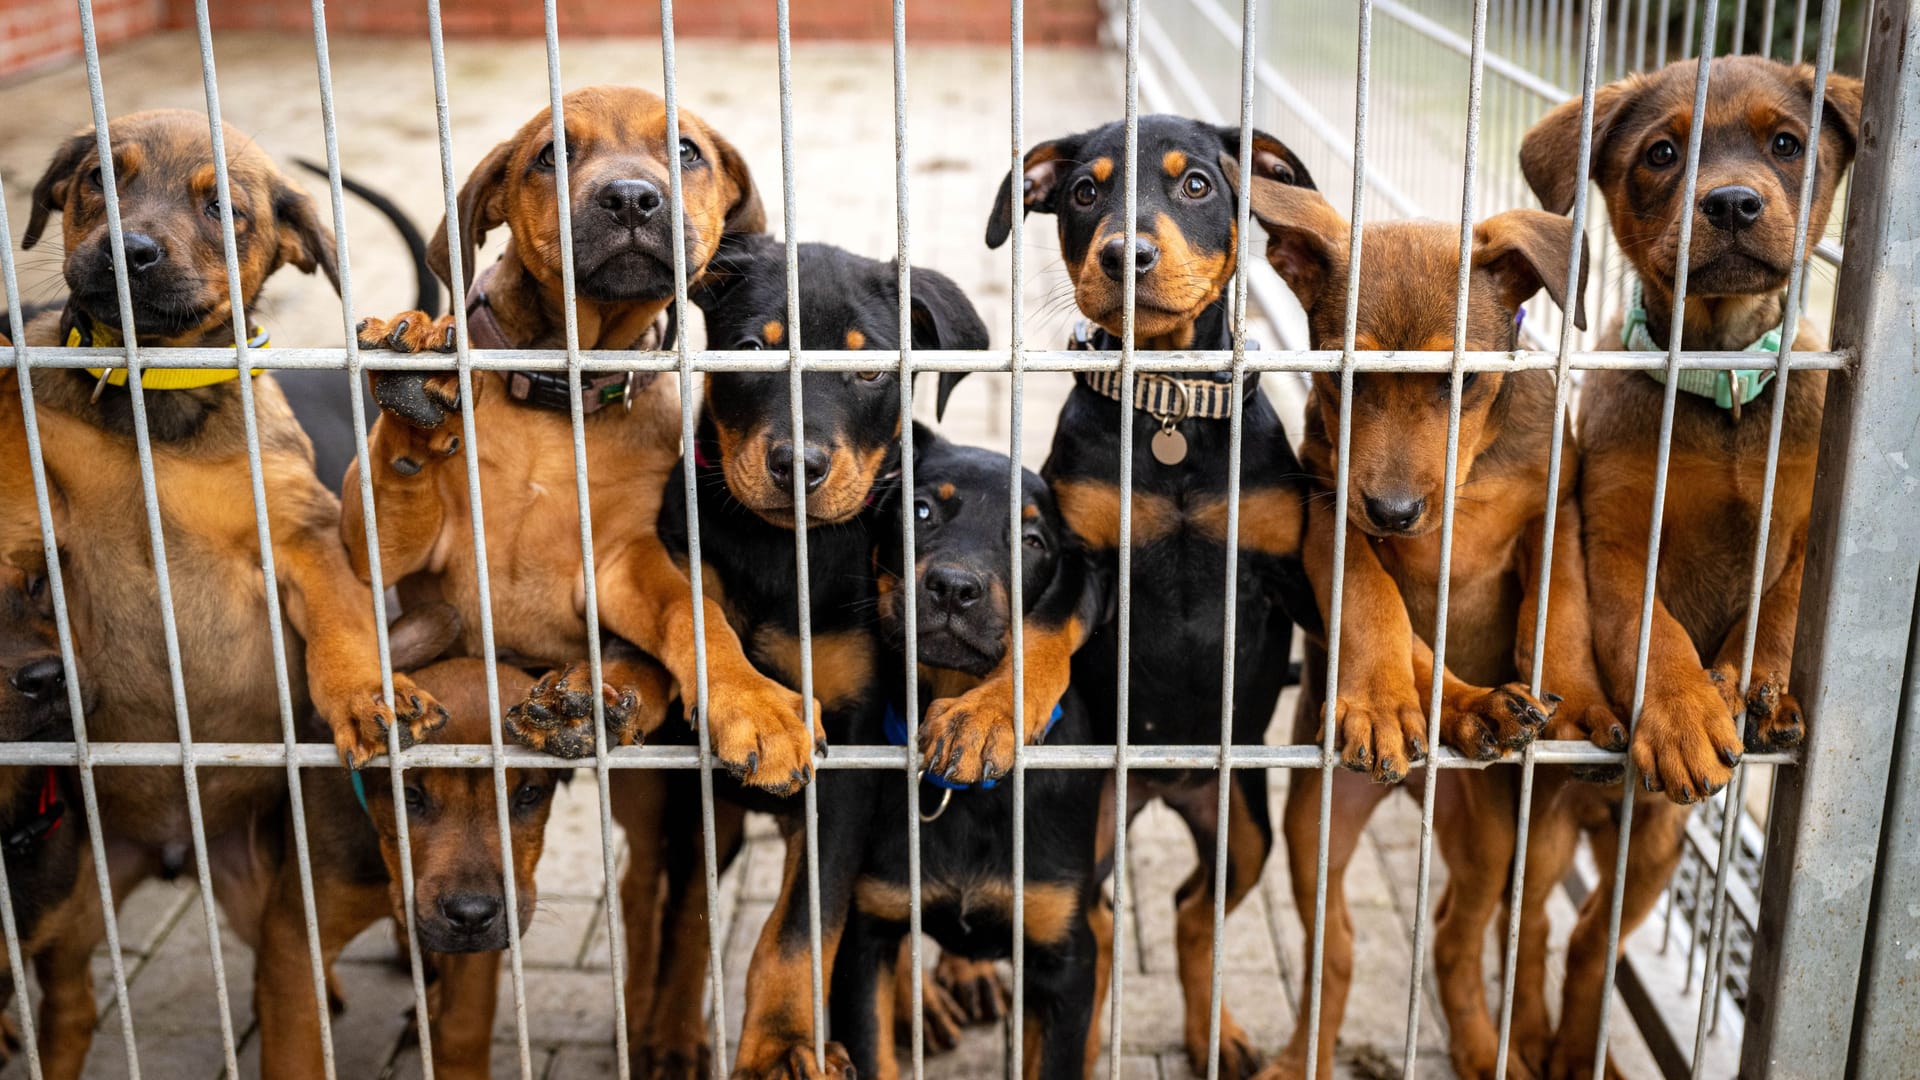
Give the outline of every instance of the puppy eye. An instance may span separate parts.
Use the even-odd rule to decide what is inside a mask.
[[[733,347],[734,350],[741,351],[759,351],[765,348],[764,344],[757,338],[749,337],[736,343]]]
[[[531,809],[537,807],[545,797],[546,789],[536,784],[527,783],[520,786],[514,794],[513,801],[515,808],[522,809]]]
[[[932,507],[930,503],[923,499],[915,501],[914,508],[916,519],[923,521],[931,520],[932,515]]]
[[[1037,552],[1044,553],[1047,547],[1045,538],[1038,533],[1023,535],[1023,542],[1024,546]]]
[[[1083,177],[1075,185],[1072,192],[1072,196],[1076,205],[1083,207],[1091,206],[1098,196],[1098,187],[1092,179]]]
[[[94,167],[88,171],[85,178],[88,185],[97,189],[103,187],[103,179],[102,170],[98,167]]]
[[[1672,142],[1667,140],[1661,140],[1649,148],[1645,156],[1647,164],[1656,168],[1663,168],[1673,163],[1678,157],[1678,151]]]
[[[1792,160],[1801,156],[1804,147],[1800,138],[1790,132],[1780,132],[1775,135],[1771,142],[1771,151],[1778,158],[1785,160]]]
[[[1290,165],[1283,161],[1275,160],[1272,169],[1273,178],[1285,184],[1291,185],[1295,183],[1296,179],[1294,171]]]
[[[551,170],[555,168],[556,161],[555,144],[549,141],[536,156],[535,162],[538,167],[547,170]],[[566,155],[567,161],[571,164],[574,158],[573,146],[569,145]]]
[[[208,201],[202,210],[208,218],[218,223],[221,216],[221,204],[219,199],[215,198]]]
[[[407,786],[404,792],[404,798],[406,810],[410,815],[425,813],[427,806],[427,801],[424,791],[414,786]]]
[[[691,165],[701,160],[701,153],[699,147],[691,139],[683,137],[679,142],[679,150],[681,161],[683,166]]]
[[[860,372],[856,373],[858,379],[865,383],[874,383],[879,381],[885,377],[888,373],[883,371],[873,371],[869,372]]]
[[[1480,374],[1478,371],[1467,371],[1462,374],[1462,379],[1461,384],[1463,393],[1470,389],[1476,382]]]
[[[1197,200],[1205,197],[1212,192],[1213,188],[1211,181],[1202,173],[1195,171],[1188,174],[1183,180],[1181,186],[1181,193],[1189,199]]]
[[[29,598],[35,601],[39,601],[46,595],[48,580],[45,576],[36,575],[28,578],[26,582],[26,591]]]

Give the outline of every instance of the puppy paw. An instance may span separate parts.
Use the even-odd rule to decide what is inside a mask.
[[[1228,1080],[1249,1080],[1261,1072],[1262,1061],[1247,1033],[1232,1017],[1223,1004],[1222,1009],[1219,1051],[1219,1076]],[[1208,1032],[1206,1022],[1197,1024],[1189,1022],[1185,1043],[1190,1066],[1196,1076],[1206,1076],[1208,1072]]]
[[[1763,752],[1792,749],[1804,742],[1806,731],[1804,713],[1798,701],[1786,690],[1787,680],[1785,672],[1776,670],[1763,673],[1757,669],[1744,703],[1746,714],[1743,741],[1748,752]],[[1728,700],[1730,709],[1737,711],[1743,703],[1738,695],[1738,671],[1731,665],[1719,665],[1709,675]]]
[[[961,1003],[937,978],[934,972],[928,971],[922,982],[923,1027],[924,1047],[928,1054],[944,1054],[957,1046],[968,1021]],[[896,1013],[894,1023],[894,1040],[899,1046],[910,1046],[912,1037],[912,999],[904,993],[896,997]]]
[[[549,672],[536,683],[523,702],[511,706],[504,720],[508,736],[526,747],[569,759],[579,759],[596,754],[591,669],[587,661],[577,661],[558,671]],[[605,732],[614,746],[634,743],[641,706],[639,694],[631,688],[619,688],[603,683],[598,693],[604,709]]]
[[[782,796],[793,793],[812,779],[814,752],[826,753],[826,738],[817,703],[804,702],[800,695],[751,669],[738,676],[716,680],[711,672],[708,703],[709,731],[713,752],[728,772],[741,782]]]
[[[1721,690],[1703,673],[1662,686],[1657,693],[1650,688],[1630,750],[1647,791],[1664,791],[1677,803],[1688,804],[1711,796],[1725,786],[1743,751],[1742,739]]]
[[[1341,696],[1336,703],[1336,750],[1340,753],[1342,765],[1350,770],[1369,773],[1379,783],[1397,783],[1405,777],[1411,766],[1425,760],[1428,753],[1426,721],[1419,702],[1409,686],[1403,694]]]
[[[1562,741],[1585,741],[1601,749],[1616,752],[1627,750],[1629,738],[1626,722],[1603,697],[1596,693],[1576,691],[1565,697],[1548,691],[1543,696],[1553,711],[1542,737]],[[1589,782],[1607,784],[1618,783],[1624,771],[1622,765],[1579,765],[1572,769],[1574,777]]]
[[[712,1075],[711,1051],[703,1042],[696,1046],[657,1049],[649,1046],[636,1049],[630,1074],[641,1080],[705,1080]]]
[[[810,1039],[804,1045],[796,1044],[785,1047],[767,1061],[738,1061],[732,1075],[733,1080],[856,1080],[857,1073],[845,1048],[837,1042],[827,1042],[825,1062],[816,1063]]]
[[[453,353],[456,349],[454,317],[450,314],[436,318],[418,310],[410,310],[399,314],[390,319],[371,317],[361,320],[356,327],[356,338],[360,348],[410,354],[426,352]]]
[[[967,1025],[978,1026],[997,1023],[1006,1017],[1011,1007],[1011,994],[993,961],[971,959],[960,955],[947,953],[942,955],[933,972],[933,980],[954,998]]]
[[[974,784],[986,780],[996,780],[1011,770],[1018,729],[1006,684],[982,685],[958,697],[933,701],[918,728],[918,743],[926,773],[960,784]]]
[[[1443,702],[1441,733],[1443,743],[1475,761],[1490,761],[1527,745],[1548,723],[1550,708],[1533,697],[1524,683],[1513,682],[1491,689],[1471,687],[1449,695]]]
[[[375,756],[387,753],[389,746],[388,732],[397,724],[399,747],[404,750],[445,725],[449,714],[429,693],[413,684],[406,676],[397,673],[393,675],[394,704],[390,704],[384,699],[377,684],[344,695],[321,712],[327,716],[343,761],[350,768],[360,768]]]

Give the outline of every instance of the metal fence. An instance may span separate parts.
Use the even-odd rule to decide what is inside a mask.
[[[1920,716],[1909,630],[1914,620],[1919,518],[1912,469],[1920,462],[1920,25],[1906,0],[1878,0],[1867,20],[1866,104],[1828,352],[1794,353],[1785,342],[1774,363],[1783,384],[1793,372],[1831,371],[1793,677],[1814,732],[1801,754],[1749,754],[1743,768],[1791,765],[1778,772],[1762,871],[1754,885],[1730,886],[1742,813],[1719,813],[1711,861],[1685,875],[1693,917],[1709,920],[1697,1033],[1704,1042],[1726,952],[1752,948],[1742,1073],[1896,1076],[1911,1068],[1920,986],[1910,975],[1920,892]],[[1251,262],[1243,245],[1232,352],[1135,352],[1032,348],[1023,337],[1021,232],[1015,229],[1009,347],[896,357],[902,411],[912,416],[914,373],[927,371],[1011,372],[1012,495],[1008,509],[1014,552],[1021,528],[1022,375],[1027,371],[1118,371],[1124,419],[1121,460],[1131,460],[1135,381],[1146,374],[1230,370],[1236,392],[1264,371],[1325,372],[1337,377],[1348,401],[1358,372],[1447,372],[1451,376],[1448,475],[1454,475],[1463,376],[1472,371],[1553,370],[1556,432],[1565,427],[1575,372],[1603,368],[1667,373],[1632,718],[1643,696],[1676,383],[1679,370],[1728,370],[1743,362],[1735,355],[1683,351],[1677,341],[1663,354],[1578,349],[1571,327],[1559,324],[1537,347],[1499,354],[1464,349],[1467,238],[1480,211],[1522,201],[1506,160],[1527,117],[1564,96],[1586,96],[1582,122],[1590,137],[1592,91],[1605,73],[1714,50],[1718,0],[1686,6],[1699,39],[1668,43],[1648,30],[1647,0],[1611,24],[1603,2],[1578,10],[1571,0],[1477,0],[1430,12],[1402,0],[1304,5],[1326,18],[1281,21],[1249,0],[1235,18],[1217,0],[1128,0],[1113,11],[1125,72],[1127,156],[1136,157],[1137,120],[1144,88],[1172,84],[1198,103],[1207,91],[1191,58],[1221,45],[1238,55],[1238,116],[1243,142],[1260,109],[1271,109],[1321,144],[1295,144],[1350,166],[1354,243],[1371,207],[1384,203],[1394,214],[1452,209],[1462,225],[1461,312],[1452,353],[1390,354],[1355,349],[1357,258],[1351,272],[1342,350],[1250,349],[1245,336]],[[140,373],[152,362],[180,368],[323,369],[349,372],[372,579],[382,580],[366,434],[365,373],[421,367],[459,373],[481,639],[494,650],[472,377],[477,370],[563,370],[573,391],[572,431],[592,677],[601,678],[580,379],[595,371],[667,372],[679,376],[685,496],[690,516],[698,515],[694,484],[696,372],[754,370],[790,373],[794,423],[800,425],[802,372],[871,369],[873,353],[802,349],[796,326],[785,355],[694,349],[684,334],[673,352],[605,352],[579,349],[567,199],[557,200],[567,303],[566,350],[471,350],[461,304],[453,357],[362,355],[349,313],[341,347],[249,352],[221,124],[211,123],[234,324],[234,349],[144,350],[128,333],[122,349],[29,348],[11,249],[0,250],[42,540],[76,735],[73,742],[0,745],[0,763],[77,766],[88,828],[96,852],[106,850],[98,813],[99,770],[135,765],[178,767],[183,772],[226,1067],[239,1074],[228,987],[196,782],[199,769],[239,767],[285,769],[319,1022],[329,1030],[303,811],[301,769],[338,764],[333,748],[297,742],[251,381],[239,379],[283,738],[280,743],[202,744],[193,739]],[[88,366],[126,369],[179,738],[171,743],[104,743],[89,740],[31,387],[35,371]],[[1123,914],[1128,864],[1125,789],[1129,769],[1317,768],[1323,776],[1310,988],[1317,1037],[1333,748],[1333,699],[1337,687],[1345,515],[1337,516],[1324,741],[1319,745],[1236,747],[1224,722],[1219,745],[1020,747],[1014,754],[1014,926],[1022,925],[1025,777],[1030,769],[1113,769],[1119,803],[1115,814],[1113,902]],[[600,800],[619,1069],[627,1071],[622,930],[608,796],[610,770],[674,768],[699,770],[709,921],[719,925],[698,529],[689,532],[696,647],[702,676],[691,690],[699,721],[699,749],[608,748],[599,708],[592,766]],[[507,766],[549,764],[551,759],[503,745],[498,687],[489,673],[491,740],[480,746],[401,746],[390,736],[402,886],[424,1071],[431,1041],[413,898],[401,769],[454,766],[492,769],[502,846],[508,846]],[[1412,34],[1464,60],[1464,115],[1394,117],[1400,85],[1376,70],[1395,34]],[[908,747],[840,747],[815,763],[827,784],[837,769],[882,769],[904,774],[909,811],[914,1022],[910,1070],[924,1070],[920,1002],[919,767],[910,709]],[[79,8],[122,323],[134,324],[91,0]],[[894,1],[896,200],[902,342],[911,341],[904,0]],[[355,311],[323,0],[312,0],[341,297]],[[787,4],[777,0],[789,319],[799,319],[795,238],[806,225],[795,201]],[[1414,1072],[1421,1005],[1436,785],[1424,786],[1405,1072]],[[442,180],[456,283],[467,277],[462,265],[439,0],[428,1]],[[1127,715],[1133,477],[1120,475],[1120,715]],[[1536,767],[1553,764],[1624,764],[1626,757],[1581,744],[1536,742],[1510,763],[1530,791]],[[1218,1072],[1227,830],[1219,830],[1215,888],[1210,1077]],[[823,1017],[815,788],[803,795],[813,945],[813,1017]],[[119,932],[110,904],[104,921],[129,1075],[141,1075]],[[1304,64],[1290,50],[1321,48],[1316,37],[1354,18],[1351,81]],[[1793,324],[1812,252],[1836,260],[1840,249],[1806,234],[1812,163],[1801,197],[1787,324]],[[1021,173],[1026,140],[1022,125],[1022,3],[1011,2],[1012,120],[1007,160]],[[726,1075],[726,1016],[720,943],[710,937],[711,1027],[716,1075]],[[1405,172],[1457,147],[1459,186],[1416,198]],[[565,150],[555,0],[544,5],[554,143]],[[1822,0],[1815,34],[1816,104],[1832,64],[1840,0]],[[672,0],[660,0],[669,146],[678,141]],[[522,1073],[530,1073],[525,982],[514,919],[510,970]],[[195,2],[208,116],[220,115],[207,0]],[[1012,1070],[1022,1071],[1022,938],[1013,936]],[[1123,1038],[1126,939],[1115,936],[1110,1045]],[[1238,526],[1240,412],[1229,467],[1228,566],[1234,563]],[[1575,233],[1598,232],[1586,185],[1591,138],[1582,138]],[[805,574],[799,579],[801,692],[810,696],[812,671]],[[392,697],[385,598],[373,592],[384,691]],[[1514,968],[1523,864],[1515,865],[1505,967]],[[4,874],[0,877],[8,962],[24,970]],[[1786,395],[1776,392],[1768,454],[1770,505]],[[19,1009],[19,1027],[32,1072],[41,1062],[30,1008]],[[1447,575],[1437,593],[1436,668],[1445,663]],[[680,166],[669,154],[677,253],[682,252]],[[1755,908],[1752,938],[1725,933],[1730,911]],[[1448,485],[1441,540],[1443,566],[1450,559],[1454,485]],[[675,310],[686,311],[688,266],[675,254]],[[1022,701],[1022,634],[1013,620],[1014,698]],[[1622,881],[1633,799],[1624,800],[1616,881]],[[1226,641],[1233,641],[1235,575],[1224,581]],[[1436,751],[1429,768],[1479,767],[1451,751]],[[1343,405],[1338,437],[1344,500],[1349,417]],[[1223,712],[1231,712],[1232,650],[1222,658]],[[1691,193],[1701,148],[1698,126],[1685,153]],[[1137,202],[1133,169],[1125,190],[1130,251]],[[1499,1013],[1504,1072],[1513,979]],[[901,445],[902,484],[910,490],[914,467],[911,439]],[[1430,745],[1439,746],[1439,686],[1429,704]],[[1763,530],[1751,590],[1757,598],[1765,564]],[[1532,630],[1538,654],[1546,621],[1544,596]],[[1555,500],[1545,497],[1550,572]],[[1124,276],[1126,324],[1133,316],[1133,275]],[[915,623],[910,574],[904,591],[905,625]],[[96,860],[96,886],[111,895],[105,859]],[[1609,945],[1618,940],[1621,900],[1617,885]],[[1556,434],[1548,492],[1563,466]],[[1697,114],[1708,93],[1709,68],[1700,69]],[[1010,577],[1014,610],[1022,609],[1018,566]],[[1251,156],[1240,161],[1239,190],[1249,189]],[[557,183],[566,186],[566,154],[554,154]],[[808,559],[804,528],[795,531],[796,557]],[[915,666],[906,664],[907,696],[916,694]],[[1240,206],[1239,235],[1248,236],[1249,207]],[[1750,679],[1753,615],[1742,688]],[[1220,817],[1227,817],[1228,785],[1220,785]],[[816,1056],[829,1034],[816,1022]]]

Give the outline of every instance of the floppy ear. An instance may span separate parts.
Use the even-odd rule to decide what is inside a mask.
[[[763,233],[766,227],[764,209],[745,159],[733,145],[709,129],[707,133],[715,145],[722,171],[732,184],[735,193],[729,204],[723,227],[723,233]]]
[[[1028,150],[1023,161],[1023,216],[1028,212],[1054,213],[1057,209],[1055,195],[1059,182],[1075,163],[1086,134],[1082,133],[1038,144]],[[997,248],[1005,243],[1014,225],[1011,201],[1012,173],[1008,173],[999,189],[986,229],[986,243],[989,248]]]
[[[730,233],[723,233],[714,254],[697,280],[689,286],[688,299],[704,311],[709,311],[725,302],[747,278],[754,267],[769,260],[782,260],[781,244],[772,237],[760,232]]]
[[[1823,125],[1837,130],[1846,140],[1845,160],[1851,162],[1857,143],[1863,105],[1863,85],[1860,79],[1834,72],[1830,73],[1827,81],[1823,120]],[[1795,80],[1811,101],[1815,83],[1815,68],[1802,64],[1793,69]]]
[[[458,198],[459,225],[463,273],[470,284],[476,276],[475,256],[488,231],[505,224],[505,202],[504,187],[509,160],[518,144],[517,140],[508,140],[495,147],[467,178]],[[434,273],[454,291],[453,303],[463,303],[462,285],[452,282],[447,224],[444,216],[428,248],[427,262]]]
[[[1252,176],[1308,189],[1316,187],[1303,162],[1278,139],[1255,128],[1251,133],[1253,149]],[[1239,172],[1237,160],[1241,150],[1239,125],[1221,125],[1214,128],[1220,139],[1224,154],[1233,161],[1221,163],[1230,184],[1236,184]]]
[[[1473,269],[1488,274],[1499,288],[1502,305],[1513,312],[1544,287],[1557,305],[1569,311],[1565,291],[1574,240],[1571,219],[1539,210],[1517,209],[1498,214],[1474,227]],[[1570,314],[1576,326],[1584,330],[1587,326],[1583,299],[1590,253],[1582,245],[1580,273]]]
[[[1581,134],[1581,99],[1574,97],[1551,110],[1528,130],[1521,143],[1520,162],[1525,178],[1545,209],[1557,214],[1568,214],[1575,200],[1576,173]],[[1624,106],[1637,92],[1645,77],[1635,74],[1623,80],[1598,87],[1595,91],[1590,179],[1600,183],[1610,164],[1605,150],[1614,124]]]
[[[321,221],[312,198],[283,178],[276,178],[273,209],[277,227],[280,232],[278,258],[281,263],[293,266],[305,273],[312,273],[317,269],[324,273],[336,293],[340,291],[335,238],[332,230]]]
[[[1350,235],[1350,224],[1316,191],[1256,176],[1252,184],[1251,211],[1268,236],[1266,255],[1270,264],[1288,284],[1304,308],[1311,312],[1337,268],[1345,265]]]
[[[30,216],[20,244],[23,250],[33,249],[43,233],[50,214],[63,211],[70,191],[70,184],[80,164],[95,145],[94,132],[90,129],[68,139],[55,154],[32,191]]]
[[[927,452],[944,441],[941,435],[933,428],[919,421],[914,421],[911,426],[912,430],[912,437],[916,460],[922,460]]]
[[[987,329],[972,303],[958,285],[938,271],[915,267],[912,272],[911,291],[911,344],[914,349],[986,349],[989,343]]]

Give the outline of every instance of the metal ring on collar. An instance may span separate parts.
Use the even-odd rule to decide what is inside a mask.
[[[1192,391],[1186,382],[1176,377],[1160,374],[1149,374],[1147,378],[1156,379],[1171,385],[1179,391],[1181,405],[1178,414],[1155,415],[1155,419],[1160,420],[1163,430],[1170,431],[1179,423],[1190,417],[1193,403]]]
[[[955,790],[950,787],[942,788],[943,795],[937,808],[930,814],[923,810],[919,812],[919,818],[924,823],[931,823],[940,818],[948,808]],[[923,783],[926,777],[926,772],[923,768],[919,778]]]

